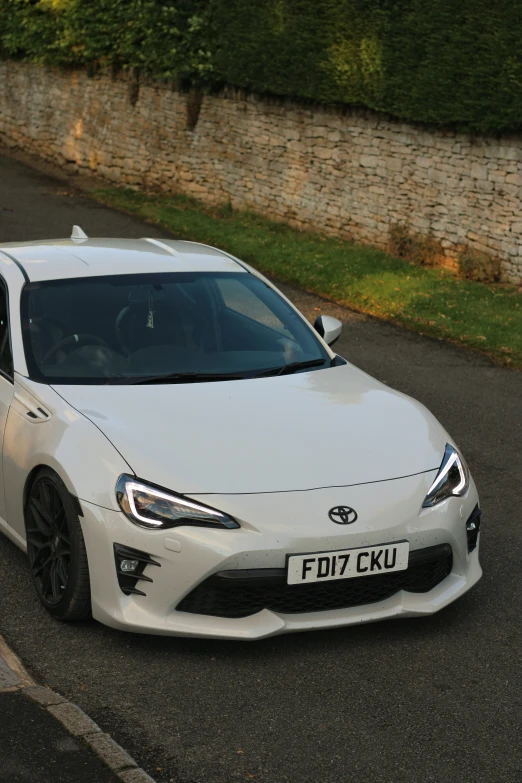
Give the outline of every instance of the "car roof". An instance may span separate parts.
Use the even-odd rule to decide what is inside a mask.
[[[140,239],[86,239],[72,238],[29,242],[0,244],[0,262],[3,255],[22,268],[24,275],[32,282],[60,279],[121,274],[138,274],[148,272],[243,272],[247,271],[237,260],[213,247],[189,241],[144,238]]]

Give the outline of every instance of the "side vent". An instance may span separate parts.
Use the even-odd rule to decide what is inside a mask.
[[[12,406],[22,417],[33,423],[42,423],[49,420],[52,415],[49,410],[44,407],[38,400],[26,393],[15,392],[13,399]]]
[[[144,574],[145,568],[150,565],[161,567],[161,564],[152,558],[148,553],[116,543],[113,543],[116,569],[118,581],[120,588],[125,595],[135,594],[136,595],[146,596],[146,593],[136,587],[137,581],[142,581],[152,583],[153,579],[149,576]]]

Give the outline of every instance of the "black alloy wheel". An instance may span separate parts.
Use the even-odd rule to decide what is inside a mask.
[[[28,557],[34,584],[41,602],[52,615],[63,620],[73,620],[85,618],[90,613],[90,586],[86,550],[75,502],[59,477],[51,469],[44,468],[39,472],[30,489],[25,508],[25,519]]]

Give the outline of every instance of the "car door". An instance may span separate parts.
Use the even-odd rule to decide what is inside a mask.
[[[5,280],[0,276],[0,441],[2,448],[7,417],[14,393],[13,363],[9,322],[8,292]],[[3,466],[0,466],[0,518],[5,521],[6,517],[5,496],[3,478]]]

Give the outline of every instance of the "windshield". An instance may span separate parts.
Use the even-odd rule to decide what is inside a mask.
[[[250,377],[325,367],[330,365],[330,357],[299,315],[270,287],[250,273],[171,273],[109,276],[27,283],[22,296],[22,326],[27,363],[31,379],[47,383],[80,384],[93,383],[188,382]]]

